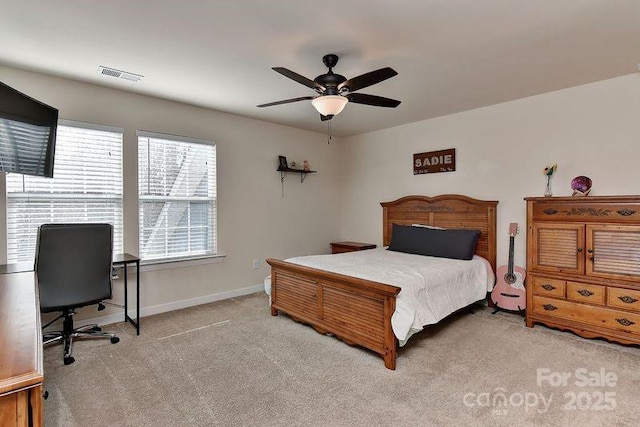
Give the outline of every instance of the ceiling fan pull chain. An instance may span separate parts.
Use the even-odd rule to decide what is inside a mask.
[[[328,128],[328,145],[329,145],[332,138],[331,133],[331,120],[329,120],[328,122],[327,120]]]

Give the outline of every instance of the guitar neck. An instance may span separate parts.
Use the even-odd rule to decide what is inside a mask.
[[[514,265],[514,236],[510,236],[509,251],[508,269],[508,273],[510,276],[513,275]]]

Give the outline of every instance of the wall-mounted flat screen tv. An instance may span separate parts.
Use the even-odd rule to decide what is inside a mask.
[[[0,82],[0,170],[11,172],[38,176],[53,177],[53,172],[58,110],[40,102]]]

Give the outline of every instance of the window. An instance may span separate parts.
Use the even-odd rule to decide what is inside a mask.
[[[147,260],[152,259],[187,258],[216,254],[216,150],[213,142],[139,131],[138,136],[139,236],[139,247],[140,257]]]
[[[122,153],[123,130],[115,128],[60,120],[57,130],[57,138],[53,179],[9,173],[7,177],[7,263],[34,261],[37,227],[44,223],[97,222],[114,224],[114,249],[116,253],[123,252]]]

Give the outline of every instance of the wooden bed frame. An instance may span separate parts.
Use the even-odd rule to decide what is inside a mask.
[[[294,320],[308,324],[321,333],[330,333],[349,344],[362,346],[381,355],[387,368],[395,370],[398,342],[391,327],[391,317],[395,310],[395,298],[400,291],[399,287],[298,265],[275,259],[266,259],[271,266],[271,314],[275,316],[279,311],[287,314]],[[496,211],[497,201],[483,201],[460,195],[442,195],[437,197],[409,196],[393,201],[381,203],[383,210],[383,242],[386,247],[391,239],[392,224],[410,225],[415,223],[451,228],[479,229],[481,233],[475,252],[489,261],[495,272],[496,266]]]

